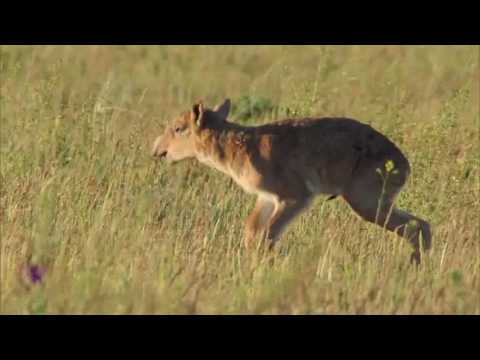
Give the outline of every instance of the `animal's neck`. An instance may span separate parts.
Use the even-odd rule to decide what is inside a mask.
[[[253,137],[252,128],[230,123],[220,126],[204,129],[200,134],[196,146],[197,159],[201,162],[233,177],[237,177],[242,168],[245,153],[244,150],[246,145]]]

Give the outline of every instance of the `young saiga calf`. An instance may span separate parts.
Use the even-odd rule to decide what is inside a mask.
[[[431,245],[430,226],[426,221],[395,207],[394,202],[395,198],[404,185],[410,172],[409,162],[401,152],[391,141],[371,127],[355,120],[344,118],[312,118],[290,119],[254,127],[244,126],[227,121],[231,102],[227,99],[224,103],[212,109],[206,108],[202,103],[198,103],[175,119],[165,130],[164,134],[156,139],[152,151],[153,155],[171,162],[193,158],[228,175],[248,193],[257,195],[257,204],[245,223],[245,247],[251,248],[256,237],[261,235],[272,248],[288,224],[308,206],[316,195],[321,194],[343,197],[353,210],[364,219],[396,232],[408,240],[413,247],[412,261],[420,263],[420,233],[423,239],[423,247],[426,251]]]

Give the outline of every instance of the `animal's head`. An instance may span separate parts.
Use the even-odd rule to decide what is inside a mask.
[[[226,99],[222,104],[217,106],[213,109],[205,108],[202,102],[194,104],[191,110],[183,113],[172,121],[166,128],[163,134],[155,140],[152,150],[152,156],[161,158],[165,157],[169,163],[189,158],[195,157],[195,143],[202,130],[214,126],[219,126],[226,121],[230,110],[230,100]]]

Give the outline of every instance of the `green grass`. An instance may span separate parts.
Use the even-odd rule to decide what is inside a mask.
[[[480,314],[479,53],[479,46],[130,46],[2,46],[0,56],[0,231],[0,312],[6,314],[124,313],[277,314]],[[401,207],[432,222],[433,248],[418,271],[409,265],[410,248],[406,241],[359,219],[340,198],[326,203],[322,197],[290,227],[281,240],[274,264],[260,254],[247,255],[242,246],[243,222],[256,200],[245,194],[226,177],[191,160],[172,166],[150,159],[149,149],[166,122],[201,98],[211,106],[230,96],[237,107],[233,119],[254,125],[285,116],[349,116],[370,124],[394,140],[412,162],[412,176],[398,200]],[[29,285],[20,271],[28,261],[48,268],[42,284]]]

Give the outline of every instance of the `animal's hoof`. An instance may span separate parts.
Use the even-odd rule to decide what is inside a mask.
[[[421,261],[421,256],[419,251],[416,251],[412,253],[410,259],[410,263],[415,265],[418,266],[420,265]]]

